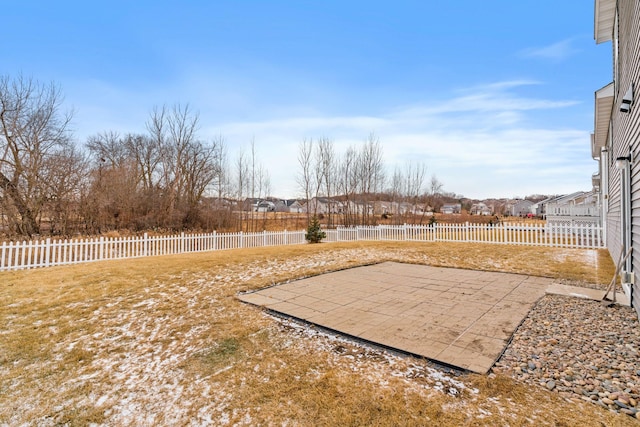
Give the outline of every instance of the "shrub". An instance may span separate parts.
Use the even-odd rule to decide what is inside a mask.
[[[321,243],[322,239],[326,238],[326,233],[321,230],[320,224],[317,216],[313,216],[311,220],[307,229],[307,233],[305,235],[305,239],[310,243]]]

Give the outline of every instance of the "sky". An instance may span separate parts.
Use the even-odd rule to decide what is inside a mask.
[[[598,45],[593,41],[594,1],[521,0],[459,1],[296,0],[70,1],[3,1],[0,34],[0,75],[33,77],[41,82],[58,84],[64,96],[63,109],[74,111],[73,128],[77,145],[83,146],[87,138],[100,132],[142,132],[154,106],[186,104],[199,113],[199,137],[206,142],[222,135],[232,160],[254,143],[258,159],[269,172],[273,196],[290,198],[302,195],[297,183],[299,144],[305,139],[331,138],[338,153],[362,145],[373,132],[381,142],[388,174],[411,163],[422,164],[443,183],[444,190],[472,198],[522,197],[532,194],[561,194],[591,189],[591,177],[598,165],[590,156],[590,135],[594,127],[594,91],[612,81],[610,42]]]

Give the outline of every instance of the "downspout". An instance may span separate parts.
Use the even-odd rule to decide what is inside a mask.
[[[616,167],[620,170],[621,176],[621,192],[620,196],[621,210],[621,233],[622,253],[628,253],[631,247],[632,242],[631,227],[631,188],[630,184],[631,154],[627,156],[616,158]],[[630,299],[632,298],[632,284],[634,280],[632,273],[632,257],[627,257],[624,262],[623,270],[621,276],[621,280],[623,289]]]

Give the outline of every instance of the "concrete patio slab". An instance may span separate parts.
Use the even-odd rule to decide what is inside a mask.
[[[535,303],[553,283],[552,279],[513,274],[476,271],[389,262],[343,270],[275,286],[239,296],[240,300],[361,339],[433,360],[437,362],[480,373],[486,373],[500,356],[512,334]]]

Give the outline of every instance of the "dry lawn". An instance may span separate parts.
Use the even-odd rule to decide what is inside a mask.
[[[594,284],[609,283],[614,268],[606,252],[466,244],[366,243],[358,242],[251,249],[98,263],[0,274],[0,425],[331,425],[436,425],[447,426],[470,425],[631,425],[636,422],[628,416],[609,413],[591,404],[566,401],[542,388],[525,386],[505,377],[471,375],[455,377],[432,368],[426,361],[390,354],[266,315],[260,309],[238,302],[236,293],[323,272],[388,260],[549,276],[573,283]]]

